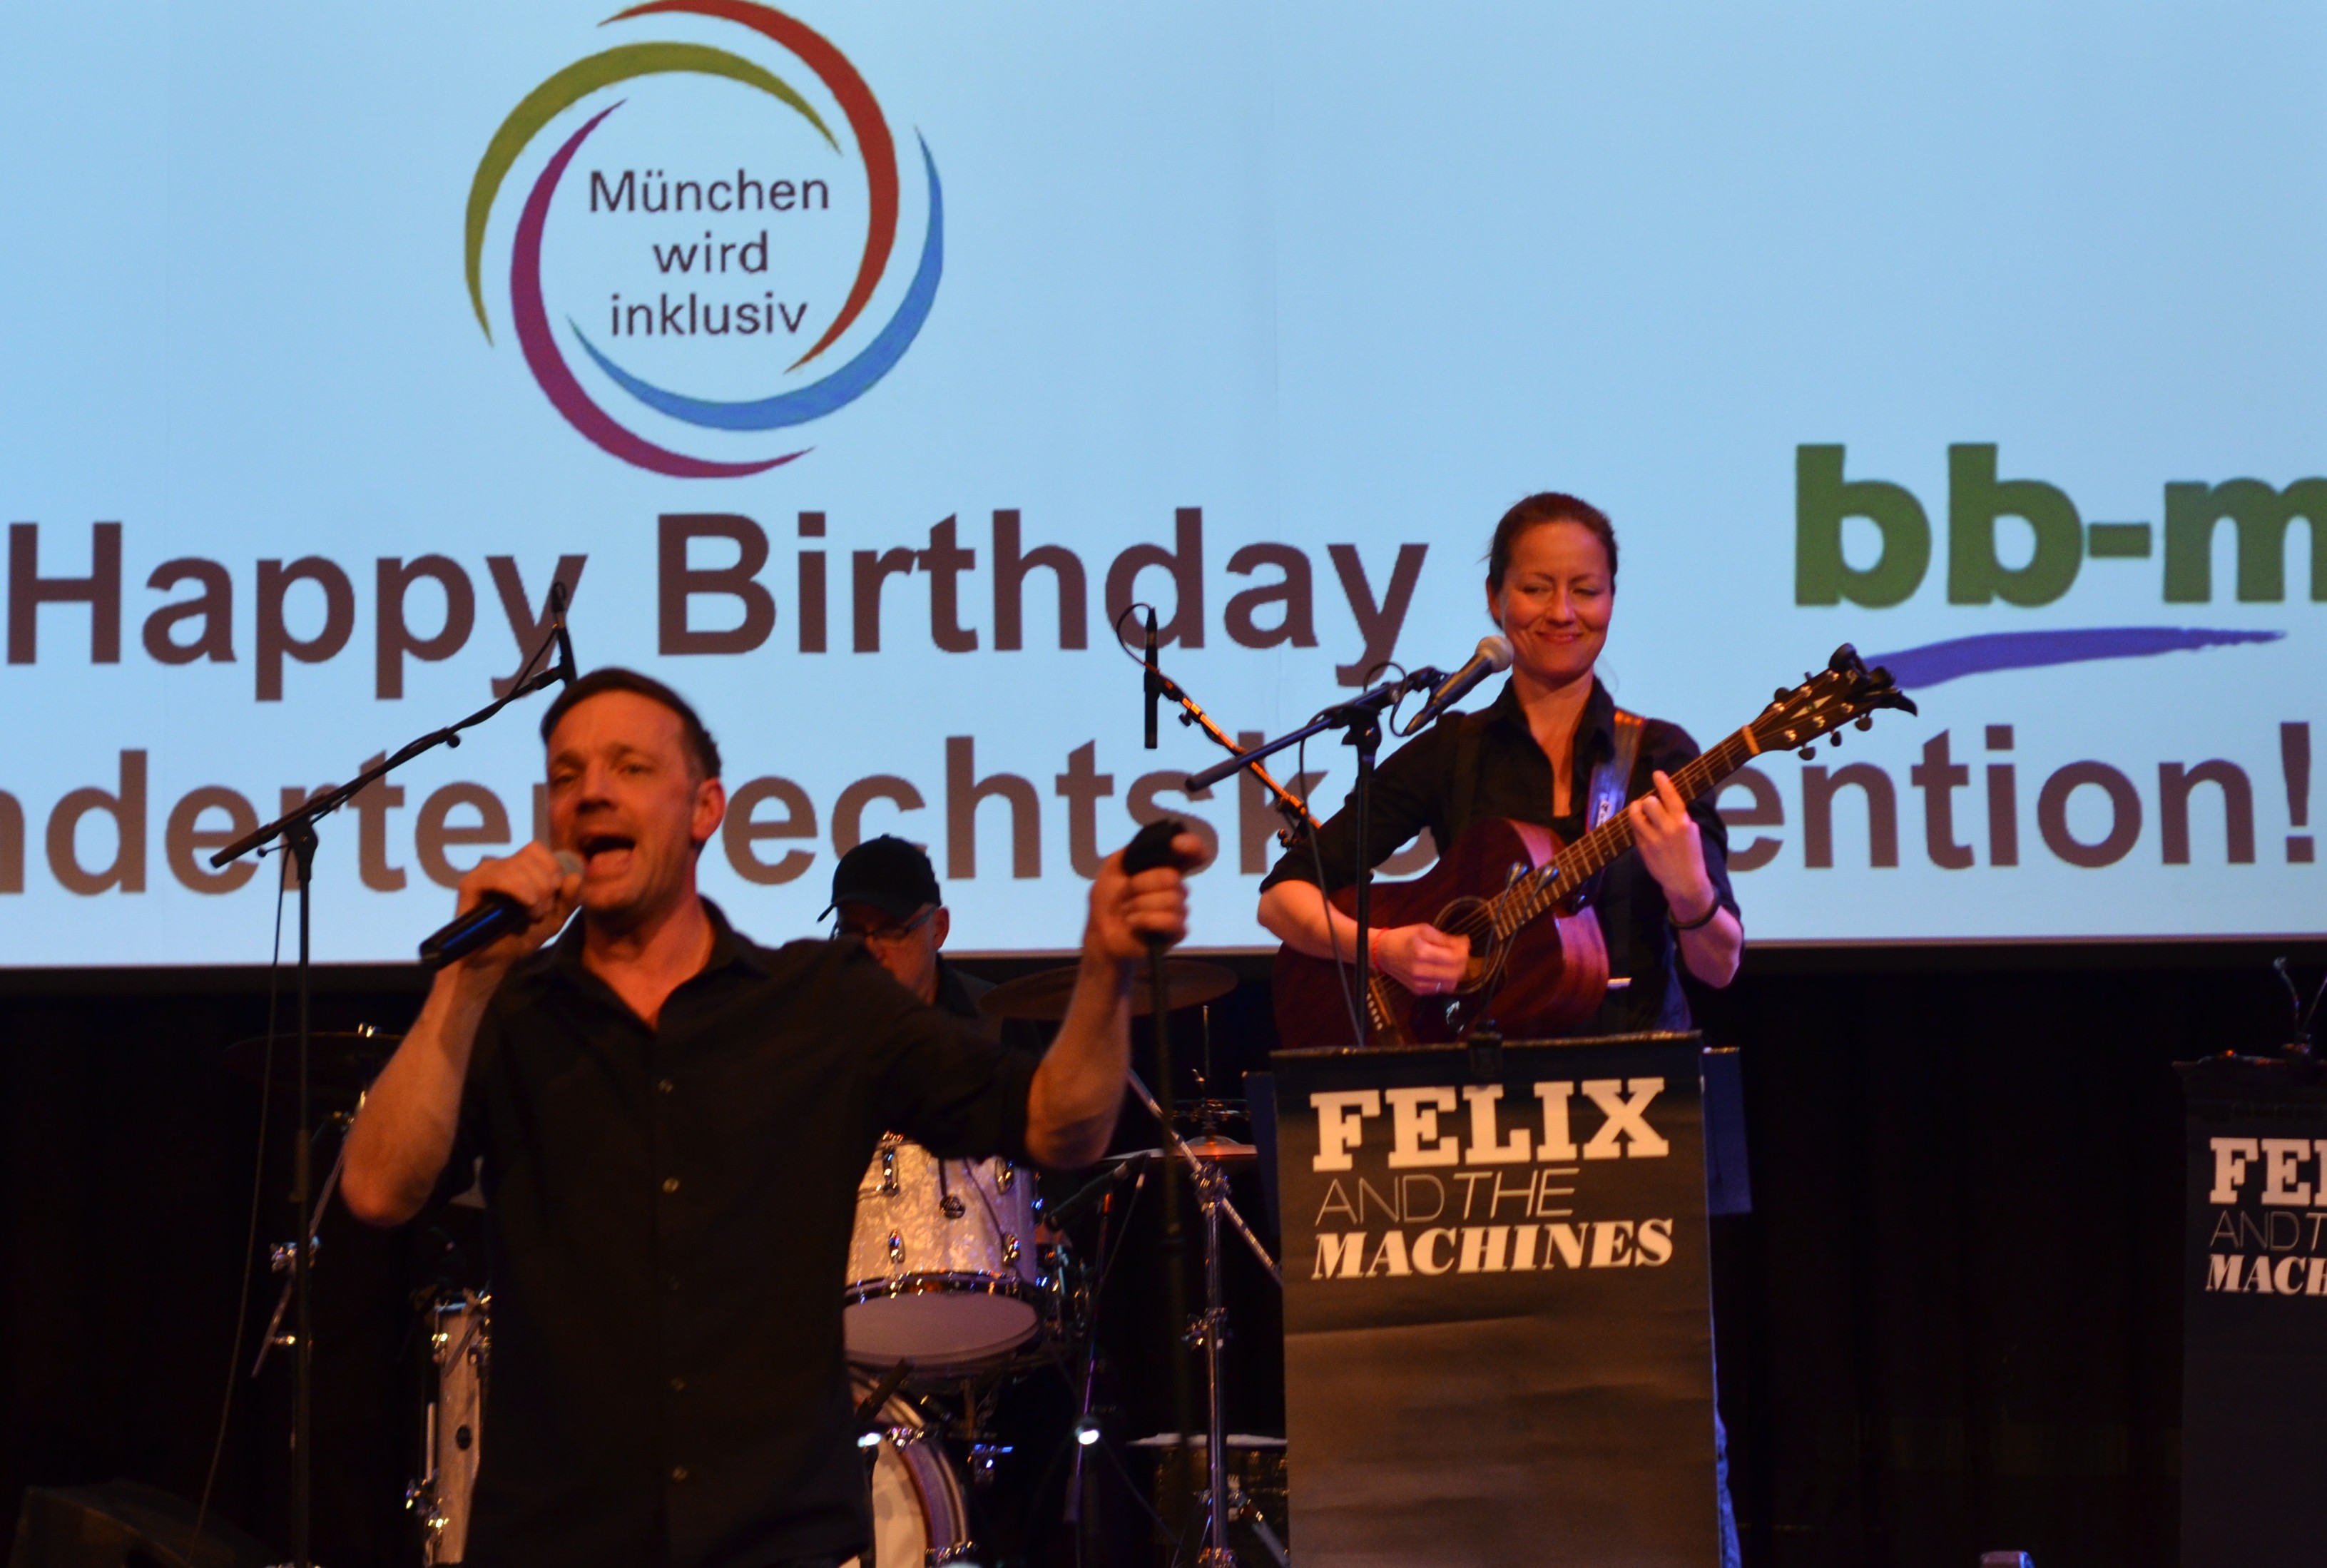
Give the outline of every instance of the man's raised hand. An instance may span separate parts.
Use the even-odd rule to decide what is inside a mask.
[[[1133,873],[1126,871],[1122,851],[1107,858],[1091,889],[1085,951],[1117,961],[1135,961],[1146,953],[1150,940],[1159,939],[1166,946],[1176,945],[1187,936],[1188,918],[1185,876],[1188,870],[1201,863],[1205,847],[1198,836],[1182,831],[1170,841],[1173,863]]]

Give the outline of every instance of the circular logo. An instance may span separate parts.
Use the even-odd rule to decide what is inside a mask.
[[[769,289],[763,301],[706,305],[690,292],[681,310],[667,290],[651,304],[614,298],[599,341],[568,316],[570,340],[611,385],[638,406],[701,430],[751,434],[782,430],[820,418],[859,398],[899,362],[929,316],[942,268],[942,191],[928,145],[916,136],[928,190],[926,232],[910,280],[889,319],[835,367],[821,361],[860,320],[895,257],[901,192],[897,149],[882,109],[853,65],[825,38],[793,17],[748,0],[655,0],[618,13],[610,22],[676,13],[733,23],[774,43],[813,73],[840,111],[862,163],[867,217],[864,245],[839,310],[779,375],[789,379],[814,365],[819,378],[752,398],[709,398],[656,384],[620,362],[618,335],[715,332],[734,341],[801,331],[808,304],[797,315]],[[558,118],[593,95],[640,78],[678,73],[723,79],[756,91],[798,117],[836,155],[842,145],[819,110],[781,77],[747,57],[698,42],[625,43],[576,61],[554,74],[520,100],[493,135],[473,176],[466,212],[464,253],[468,290],[480,326],[492,341],[481,280],[485,233],[503,183],[527,148]],[[758,473],[798,459],[806,449],[741,462],[693,456],[648,440],[590,395],[562,349],[542,292],[542,246],[553,201],[578,152],[626,100],[619,99],[593,113],[558,145],[523,200],[511,249],[509,299],[517,338],[528,365],[549,402],[578,432],[609,453],[642,469],[679,478],[725,478]],[[685,212],[690,186],[696,212],[811,208],[819,187],[829,209],[827,182],[749,179],[675,182],[662,170],[627,171],[615,182],[591,175],[591,211]],[[686,268],[753,265],[752,244],[721,243],[706,229],[701,244],[653,246],[652,256],[664,275],[683,257]],[[765,229],[757,244],[757,271],[771,265]]]

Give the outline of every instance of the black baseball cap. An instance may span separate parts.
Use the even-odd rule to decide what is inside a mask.
[[[842,902],[862,903],[902,922],[925,905],[942,904],[942,896],[930,858],[918,845],[886,834],[860,843],[842,856],[835,871],[827,915]]]

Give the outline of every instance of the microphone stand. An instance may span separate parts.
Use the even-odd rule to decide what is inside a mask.
[[[1177,703],[1182,710],[1180,723],[1198,729],[1238,761],[1204,776],[1213,782],[1241,768],[1249,772],[1272,798],[1274,807],[1285,818],[1285,826],[1276,834],[1280,843],[1289,848],[1304,834],[1315,832],[1319,826],[1302,798],[1275,779],[1258,759],[1280,749],[1284,742],[1250,752],[1222,731],[1204,710],[1151,659],[1145,662],[1154,694]]]
[[[292,1447],[292,1568],[310,1568],[313,1508],[312,1433],[313,1355],[311,1280],[315,1228],[320,1219],[313,1192],[310,1072],[312,975],[311,935],[312,874],[319,841],[315,824],[380,779],[439,745],[458,747],[461,733],[490,720],[518,698],[575,677],[565,619],[569,599],[565,583],[553,580],[548,595],[553,624],[503,695],[458,723],[425,734],[349,782],[327,790],[215,853],[209,863],[219,869],[279,839],[293,857],[298,897],[296,1126],[291,1202],[301,1230],[290,1251],[294,1390]],[[560,659],[537,675],[533,671],[555,648]]]
[[[1357,926],[1354,966],[1358,1005],[1354,1010],[1359,1048],[1369,1046],[1374,1021],[1369,947],[1371,867],[1367,854],[1369,807],[1375,762],[1381,738],[1382,712],[1418,689],[1435,689],[1447,678],[1443,671],[1425,667],[1323,711],[1308,725],[1247,751],[1230,745],[1237,757],[1183,779],[1183,790],[1193,795],[1245,767],[1257,770],[1261,760],[1324,732],[1338,729],[1346,732],[1344,742],[1358,751],[1357,781],[1352,798],[1358,845],[1353,912]]]

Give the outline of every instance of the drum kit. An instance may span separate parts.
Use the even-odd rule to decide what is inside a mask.
[[[1100,1212],[1099,1257],[1122,1187],[1137,1191],[1166,1161],[1181,1162],[1201,1218],[1204,1304],[1185,1325],[1185,1343],[1201,1354],[1205,1426],[1186,1438],[1203,1468],[1192,1486],[1180,1433],[1165,1432],[1130,1445],[1156,1458],[1153,1504],[1161,1556],[1174,1567],[1236,1568],[1235,1539],[1247,1543],[1246,1563],[1287,1564],[1284,1440],[1229,1433],[1221,1352],[1229,1333],[1222,1295],[1222,1228],[1233,1232],[1281,1285],[1277,1265],[1229,1199],[1229,1171],[1257,1165],[1256,1147],[1223,1134],[1228,1103],[1202,1101],[1184,1138],[1135,1075],[1132,1086],[1163,1129],[1163,1146],[1108,1156],[1098,1175],[1046,1215],[1033,1171],[1004,1160],[943,1159],[899,1135],[883,1136],[861,1182],[842,1298],[844,1330],[872,1504],[878,1568],[977,1562],[974,1496],[1011,1448],[995,1441],[995,1414],[1001,1390],[1047,1367],[1064,1370],[1076,1394],[1067,1517],[1075,1518],[1090,1448],[1098,1442],[1096,1283],[1066,1229]],[[406,1501],[420,1520],[423,1562],[454,1564],[465,1558],[470,1496],[483,1446],[491,1360],[491,1294],[447,1283],[423,1294],[419,1305],[431,1362],[420,1477]],[[314,1070],[350,1107],[396,1044],[396,1037],[370,1032],[315,1039]],[[1075,974],[1072,967],[1038,973],[995,988],[979,1000],[988,1018],[1055,1023],[1063,1016]],[[1234,974],[1214,966],[1173,959],[1167,966],[1169,1010],[1210,1002],[1234,987]],[[228,1065],[257,1078],[265,1059],[263,1040],[229,1048]],[[1146,1013],[1150,996],[1136,990],[1134,1012]]]

